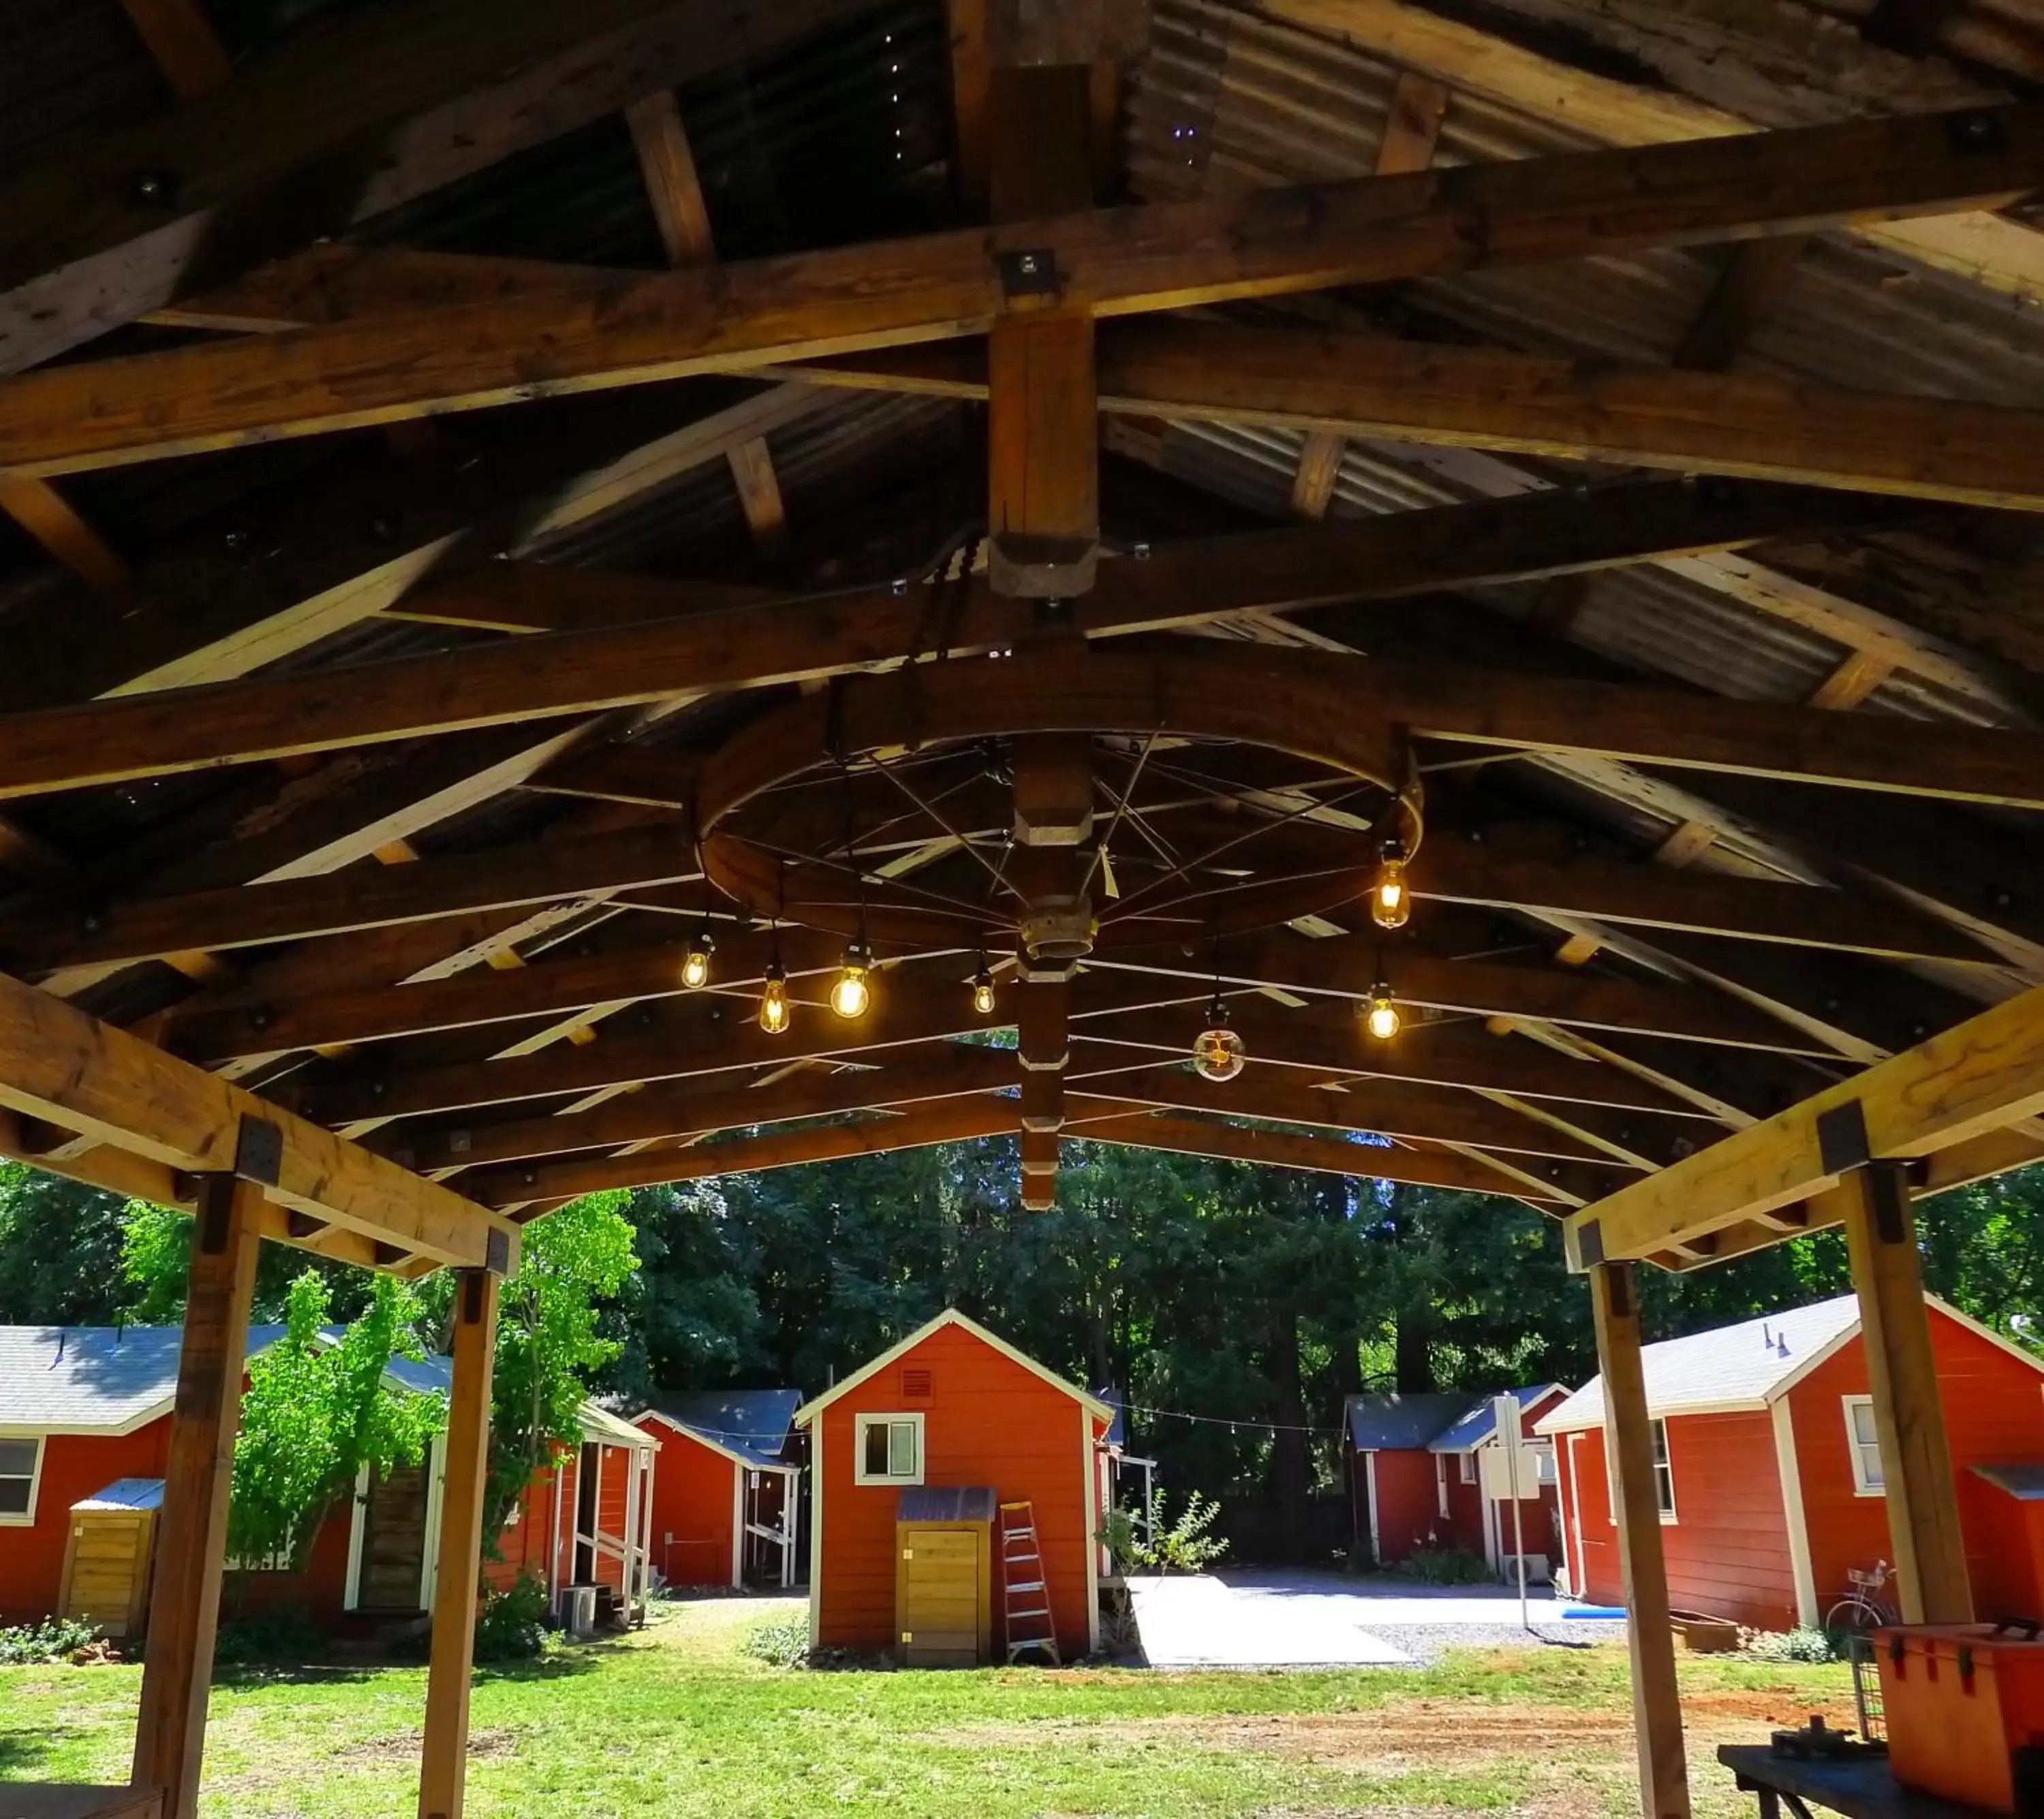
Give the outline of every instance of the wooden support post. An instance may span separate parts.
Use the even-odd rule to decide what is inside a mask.
[[[226,1519],[257,1254],[261,1189],[226,1173],[209,1173],[201,1179],[193,1232],[190,1283],[159,1536],[132,1779],[136,1786],[163,1790],[163,1819],[191,1819],[195,1815],[225,1555]]]
[[[499,1277],[487,1270],[467,1269],[458,1273],[451,1398],[445,1447],[445,1464],[419,1805],[420,1819],[460,1819],[464,1801],[466,1759],[494,1363],[499,1300]]]
[[[1877,1161],[1850,1174],[1819,1200],[1829,1203],[1812,1224],[1842,1216],[1854,1287],[1858,1296],[1900,1610],[1905,1623],[1970,1622],[1973,1614],[1954,1474],[1935,1369],[1909,1189],[1901,1164]]]
[[[1617,1525],[1627,1611],[1643,1819],[1689,1819],[1690,1804],[1650,1424],[1645,1389],[1639,1305],[1631,1264],[1600,1264],[1590,1272],[1596,1342],[1609,1430],[1608,1454],[1613,1468],[1612,1506]]]

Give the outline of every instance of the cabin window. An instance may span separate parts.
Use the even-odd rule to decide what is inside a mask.
[[[1477,1480],[1477,1462],[1473,1453],[1465,1452],[1458,1455],[1458,1476],[1460,1483],[1466,1485],[1475,1484]]]
[[[1673,1525],[1677,1519],[1673,1480],[1666,1418],[1656,1418],[1650,1422],[1655,1492],[1660,1520],[1665,1525]],[[1617,1472],[1610,1429],[1605,1429],[1607,1482],[1610,1487],[1607,1521],[1616,1525]]]
[[[1651,1422],[1654,1480],[1658,1507],[1662,1522],[1671,1523],[1676,1520],[1675,1497],[1666,1420],[1658,1418]]]
[[[855,1483],[861,1484],[921,1484],[924,1480],[924,1417],[920,1414],[860,1414],[857,1418]]]
[[[1871,1396],[1848,1395],[1842,1400],[1856,1493],[1862,1496],[1879,1496],[1885,1493],[1885,1479]]]
[[[40,1437],[0,1439],[0,1524],[25,1525],[33,1522],[42,1446]]]
[[[1552,1443],[1533,1445],[1527,1449],[1534,1461],[1535,1484],[1543,1487],[1557,1485],[1558,1482],[1557,1457]]]

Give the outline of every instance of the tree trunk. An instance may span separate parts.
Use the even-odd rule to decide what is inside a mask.
[[[1396,1326],[1394,1361],[1396,1387],[1400,1394],[1430,1393],[1438,1388],[1429,1348],[1433,1328],[1430,1309],[1413,1306],[1400,1313]]]
[[[1306,1529],[1308,1490],[1306,1423],[1301,1372],[1299,1321],[1294,1310],[1278,1315],[1271,1373],[1278,1403],[1278,1425],[1273,1450],[1273,1476],[1283,1549],[1294,1558],[1304,1558],[1308,1541]]]

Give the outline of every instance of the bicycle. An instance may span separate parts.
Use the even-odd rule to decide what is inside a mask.
[[[1851,1568],[1847,1569],[1848,1592],[1826,1614],[1823,1627],[1827,1633],[1847,1637],[1869,1635],[1878,1629],[1894,1625],[1899,1620],[1897,1614],[1881,1596],[1893,1573],[1884,1559],[1870,1569]]]

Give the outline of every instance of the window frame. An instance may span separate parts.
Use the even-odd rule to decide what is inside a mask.
[[[35,1524],[46,1456],[48,1435],[40,1432],[0,1430],[0,1442],[29,1444],[33,1449],[31,1467],[28,1476],[29,1491],[25,1510],[20,1512],[0,1512],[0,1527],[30,1527]],[[11,1482],[21,1475],[11,1473],[6,1475]]]
[[[1460,1483],[1466,1486],[1477,1484],[1479,1481],[1477,1460],[1473,1450],[1464,1450],[1458,1454],[1458,1479]]]
[[[853,1458],[856,1486],[922,1486],[926,1478],[926,1415],[922,1410],[859,1412],[855,1416],[855,1441]],[[897,1423],[911,1426],[915,1437],[915,1462],[912,1475],[870,1472],[866,1464],[867,1433],[875,1425],[891,1428]]]
[[[1672,1444],[1669,1436],[1666,1417],[1650,1418],[1650,1434],[1654,1443],[1653,1464],[1659,1520],[1663,1527],[1678,1525],[1672,1460]],[[1616,1527],[1616,1480],[1617,1476],[1613,1433],[1608,1422],[1603,1428],[1606,1471],[1607,1524]],[[1662,1490],[1666,1484],[1666,1503],[1662,1502]]]
[[[1860,1438],[1856,1420],[1856,1410],[1864,1406],[1872,1417],[1873,1403],[1870,1394],[1845,1394],[1840,1398],[1856,1498],[1885,1498],[1885,1462],[1880,1459],[1877,1431],[1873,1441],[1864,1441]],[[1881,1468],[1882,1476],[1880,1482],[1870,1482],[1866,1474],[1865,1447],[1873,1446],[1876,1465]]]
[[[1447,1460],[1446,1453],[1437,1453],[1435,1456],[1437,1467],[1437,1504],[1439,1519],[1444,1522],[1450,1519],[1449,1482],[1447,1468]]]

